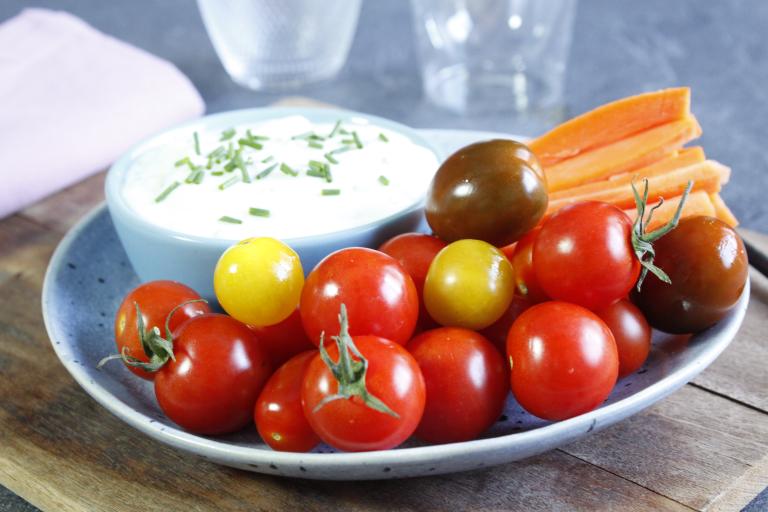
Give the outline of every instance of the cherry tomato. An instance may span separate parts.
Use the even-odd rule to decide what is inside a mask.
[[[532,304],[540,303],[549,299],[539,284],[535,272],[533,265],[533,247],[540,228],[534,228],[522,237],[515,246],[514,251],[510,260],[515,272],[515,293],[527,297]]]
[[[283,365],[270,377],[259,396],[254,413],[254,419],[259,433],[264,442],[274,449],[280,451],[303,452],[309,451],[321,441],[314,432],[305,417],[301,402],[301,390],[305,371],[317,353],[316,349],[296,355]]]
[[[339,332],[338,314],[342,302],[348,308],[350,333],[354,336],[360,334],[381,336],[400,344],[406,343],[413,333],[418,317],[418,295],[412,279],[395,259],[379,251],[363,248],[348,248],[334,252],[321,261],[308,276],[301,297],[300,312],[305,331],[314,344],[319,344],[320,336],[324,331],[326,342]]]
[[[546,211],[548,200],[544,175],[536,157],[524,144],[511,140],[491,140],[473,144],[460,149],[443,162],[433,179],[428,190],[425,208],[427,221],[437,236],[449,242],[464,239],[480,239],[497,246],[502,246],[514,242],[537,224]]]
[[[712,217],[697,216],[682,219],[676,228],[655,242],[655,264],[668,274],[672,284],[667,284],[650,275],[645,279],[639,294],[635,293],[633,299],[643,312],[652,326],[669,333],[695,333],[710,327],[724,317],[737,303],[748,278],[748,263],[745,248],[739,235],[727,224]]]
[[[260,343],[270,357],[273,368],[277,368],[295,355],[307,350],[316,348],[314,344],[308,338],[304,330],[299,312],[297,308],[290,316],[281,322],[270,326],[260,327],[249,326],[257,335]]]
[[[377,336],[353,336],[354,344],[369,364],[363,380],[369,392],[395,413],[396,417],[366,405],[359,396],[329,400],[318,409],[320,403],[339,392],[339,383],[319,354],[312,360],[305,374],[302,392],[302,399],[305,415],[313,429],[325,443],[345,451],[364,451],[390,449],[399,445],[413,433],[422,417],[425,403],[425,386],[423,377],[416,361],[401,345]],[[337,345],[328,345],[328,354],[334,362],[339,360],[339,350]]]
[[[144,362],[149,360],[143,348],[140,335],[138,331],[136,305],[139,305],[146,333],[157,327],[164,333],[166,318],[175,307],[188,301],[200,299],[199,295],[192,289],[178,282],[161,280],[141,284],[126,295],[117,311],[114,327],[118,353],[122,353],[125,347],[127,355]],[[176,310],[170,320],[169,326],[172,331],[191,318],[210,312],[209,306],[204,302],[191,302]],[[135,366],[126,365],[129,370],[138,376],[148,380],[154,379],[154,374]]]
[[[479,329],[489,326],[500,318],[510,305],[514,292],[514,273],[511,265],[499,249],[485,242],[477,240],[461,240],[450,244],[440,251],[430,266],[424,286],[424,302],[430,316],[442,325]]]
[[[646,360],[650,352],[652,335],[651,328],[640,310],[628,300],[622,299],[597,312],[598,316],[604,321],[611,331],[616,342],[619,360],[619,378],[629,375],[639,369]]]
[[[422,372],[426,386],[426,403],[423,416],[415,433],[417,437],[432,443],[442,443],[464,441],[474,439],[497,421],[502,411],[509,388],[504,358],[487,339],[473,331],[461,328],[445,327],[422,333],[409,342],[407,347],[417,362]]]
[[[246,239],[228,248],[219,259],[214,272],[214,287],[217,298],[224,310],[237,320],[252,326],[264,326],[276,324],[286,319],[297,308],[304,280],[304,275],[298,255],[287,245],[272,238],[263,237]]]
[[[507,351],[511,368],[511,385],[514,396],[524,409],[534,415],[547,420],[562,420],[585,413],[599,406],[609,395],[617,379],[619,365],[616,345],[610,330],[600,318],[588,310],[574,304],[552,301],[534,306],[522,314],[515,322],[510,330],[507,342]]]
[[[436,324],[429,316],[424,306],[423,299],[423,292],[424,284],[429,267],[438,252],[448,244],[435,236],[419,233],[404,233],[389,240],[382,245],[379,250],[395,258],[403,267],[413,280],[419,296],[419,318],[418,325],[422,328]]]
[[[507,338],[510,329],[515,320],[525,311],[534,305],[528,298],[515,294],[509,307],[497,321],[479,332],[495,346],[501,354],[506,354],[506,346]]]
[[[533,264],[536,277],[543,291],[551,298],[574,303],[593,310],[600,309],[628,295],[638,278],[640,271],[640,264],[634,252],[631,241],[632,223],[628,216],[612,204],[597,202],[582,202],[561,209],[544,222],[534,243],[533,252]]]
[[[262,387],[271,373],[270,360],[259,344],[256,336],[247,326],[228,316],[219,314],[209,314],[196,317],[183,324],[173,335],[173,348],[175,360],[169,360],[157,373],[155,379],[155,393],[160,407],[170,419],[185,429],[198,434],[213,435],[237,431],[253,421],[254,407]]]

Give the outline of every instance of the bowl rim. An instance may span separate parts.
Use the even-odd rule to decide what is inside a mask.
[[[128,205],[121,192],[121,187],[124,177],[138,157],[149,149],[162,144],[164,140],[172,137],[183,131],[205,128],[209,125],[225,124],[232,125],[240,123],[263,121],[294,115],[302,115],[314,122],[321,122],[326,118],[336,119],[343,118],[359,118],[399,133],[407,137],[414,143],[429,150],[435,157],[439,164],[446,156],[419,131],[406,125],[378,116],[346,109],[318,107],[257,107],[255,108],[231,110],[207,115],[173,126],[149,136],[135,144],[121,155],[108,169],[105,182],[106,205],[111,215],[142,231],[146,230],[158,232],[166,237],[184,242],[227,247],[240,241],[242,238],[223,238],[195,235],[171,229],[150,221],[140,215]],[[354,227],[313,235],[280,239],[290,245],[294,244],[304,246],[327,242],[329,237],[350,237],[388,223],[422,209],[425,202],[426,189],[417,200],[404,208],[387,216]]]

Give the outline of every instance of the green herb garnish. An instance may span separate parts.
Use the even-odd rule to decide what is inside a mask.
[[[333,164],[337,164],[339,163],[337,159],[333,157],[332,153],[325,153],[324,157],[331,163]]]
[[[226,216],[223,216],[218,219],[220,222],[224,222],[234,224],[242,224],[242,220],[232,217],[228,216],[224,215]]]
[[[378,138],[384,142],[389,142],[389,140],[384,133],[379,133]]]
[[[362,149],[363,145],[356,131],[353,131],[352,134],[354,142],[354,143],[358,149]]]
[[[224,190],[237,183],[241,179],[240,176],[233,176],[224,182],[218,185],[219,190]]]
[[[340,195],[340,189],[322,189],[321,194],[321,195],[326,196],[335,196]]]
[[[310,169],[306,171],[306,175],[308,176],[321,178],[325,179],[325,173],[323,170],[315,169]]]
[[[261,160],[261,163],[268,163],[274,160],[274,156],[271,155],[265,158],[266,159]]]
[[[336,148],[328,153],[332,155],[346,152],[354,149],[354,147],[347,145],[348,146],[343,146],[339,148]]]
[[[215,171],[211,172],[211,175],[216,176],[220,176],[224,175],[224,172],[222,171]]]
[[[258,180],[262,179],[266,177],[276,168],[278,164],[276,163],[275,163],[265,169],[257,174],[255,177]]]
[[[323,149],[323,145],[321,143],[314,141],[316,140],[311,140],[308,142],[308,146],[311,148],[319,149]]]
[[[252,207],[250,208],[249,209],[249,214],[254,216],[263,217],[269,217],[270,215],[270,210]]]
[[[219,140],[221,141],[225,141],[230,139],[234,137],[236,133],[236,131],[234,128],[230,128],[230,129],[223,131],[221,135]]]
[[[180,182],[176,181],[175,181],[164,190],[155,198],[155,202],[158,203],[162,201],[167,198],[169,194],[175,190],[176,188],[180,186]]]
[[[387,187],[390,183],[389,179],[385,176],[382,175],[378,177],[378,181],[383,185]]]
[[[339,130],[341,126],[342,121],[341,120],[337,120],[331,132],[329,133],[328,138],[331,138],[336,135],[336,134]]]
[[[242,138],[238,139],[238,144],[241,146],[247,146],[257,150],[261,150],[263,147],[263,145],[253,140]]]
[[[280,171],[287,175],[294,176],[298,176],[298,172],[293,169],[285,163],[281,163],[280,166]]]
[[[195,152],[197,155],[201,155],[199,139],[199,134],[195,131],[193,134]]]
[[[192,165],[192,163],[189,157],[187,156],[175,162],[174,167],[179,167],[183,165]]]

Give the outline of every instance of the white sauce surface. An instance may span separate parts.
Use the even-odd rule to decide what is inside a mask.
[[[294,136],[310,132],[326,137],[334,129],[334,123],[316,124],[301,116],[292,116],[236,127],[237,133],[230,141],[220,142],[221,131],[198,132],[202,156],[195,155],[193,133],[182,134],[163,145],[150,149],[138,157],[127,173],[123,186],[123,196],[130,207],[139,215],[151,223],[189,235],[236,240],[254,236],[269,236],[286,239],[325,234],[360,226],[387,217],[412,205],[422,198],[438,166],[437,158],[430,150],[416,144],[403,135],[358,118],[344,119],[341,126],[348,131],[356,131],[363,147],[332,155],[339,163],[330,165],[333,182],[306,175],[310,159],[328,163],[323,154],[345,145],[340,141],[350,139],[351,135],[340,134],[320,142],[323,149],[309,147],[307,140],[293,140]],[[218,147],[245,137],[247,128],[255,135],[267,136],[260,151],[243,146],[242,157],[253,162],[246,166],[252,183],[238,182],[221,191],[218,186],[232,177],[242,175],[238,169],[214,177],[210,172],[223,169],[225,161],[206,170],[201,184],[184,183],[190,172],[188,165],[174,166],[177,161],[188,155],[195,165],[207,165],[206,155]],[[159,203],[155,199],[174,181],[182,183]],[[269,217],[259,217],[248,214],[251,207],[269,210]],[[255,175],[277,162],[277,167],[263,179],[253,179]],[[280,163],[284,163],[300,174],[294,178],[280,171]],[[219,221],[223,215],[242,220],[242,225]],[[340,189],[340,195],[322,196],[322,189]],[[390,182],[385,186],[379,181],[382,175]],[[275,157],[270,163],[260,163],[269,156]],[[382,133],[389,141],[380,140]]]

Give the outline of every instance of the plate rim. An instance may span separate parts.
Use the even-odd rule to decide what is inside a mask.
[[[57,342],[58,332],[53,324],[50,302],[50,295],[55,277],[60,269],[65,265],[64,256],[83,231],[93,223],[98,216],[108,212],[104,201],[86,214],[65,234],[53,253],[45,273],[41,297],[43,321],[51,344],[59,360],[82,389],[107,410],[137,430],[163,443],[221,463],[243,467],[251,465],[252,471],[282,465],[296,470],[303,466],[308,472],[295,475],[307,478],[330,478],[326,475],[314,473],[308,469],[322,470],[331,465],[348,469],[364,465],[388,465],[391,469],[427,463],[436,465],[467,454],[492,456],[519,443],[525,446],[532,446],[553,439],[567,439],[601,429],[628,417],[654,404],[689,382],[715,360],[733,340],[744,319],[750,295],[750,283],[748,279],[738,303],[725,322],[721,322],[710,328],[717,330],[718,341],[705,349],[698,357],[676,371],[625,398],[573,418],[548,424],[531,430],[462,442],[353,453],[304,453],[280,452],[265,448],[244,446],[195,435],[158,421],[137,411],[114,395],[87,374],[84,368],[75,362],[65,350],[68,344]],[[463,130],[428,130],[446,132],[467,132]],[[393,471],[390,478],[399,476]],[[429,474],[441,474],[439,470]],[[470,132],[491,134],[493,132]]]

